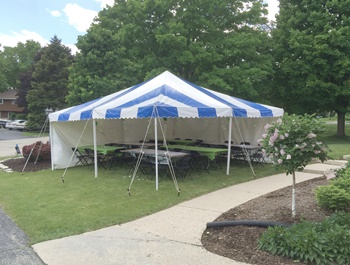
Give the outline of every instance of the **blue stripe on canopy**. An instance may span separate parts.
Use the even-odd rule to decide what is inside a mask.
[[[58,120],[59,121],[68,121],[71,114],[87,107],[90,105],[92,105],[102,99],[100,98],[99,98],[74,107],[59,115]],[[142,83],[136,85],[128,89],[123,90],[116,93],[117,95],[113,97],[107,101],[101,103],[93,107],[95,108],[97,107],[113,101],[136,89],[142,85],[147,82],[149,82],[149,80]],[[92,114],[93,108],[88,109],[88,110],[81,112],[80,116],[80,120],[90,119],[92,118]]]
[[[153,118],[158,117],[162,117],[175,118],[179,116],[178,113],[177,107],[174,107],[169,105],[162,102],[156,102],[155,104],[147,106],[141,107],[138,110],[137,118],[146,118],[151,117]]]
[[[241,102],[251,107],[259,110],[261,114],[262,117],[273,117],[273,113],[271,109],[268,109],[268,108],[257,103],[252,102],[238,98],[235,98],[236,100]]]
[[[224,104],[233,108],[233,112],[234,116],[239,117],[247,117],[247,112],[246,110],[235,105],[216,95],[207,90],[202,87],[185,80],[182,80],[185,82],[194,87],[203,93],[211,97]],[[259,104],[244,100],[238,98],[232,97],[236,100],[241,102],[255,109],[259,110],[262,117],[273,117],[273,114],[271,110]]]
[[[92,118],[92,113],[93,109],[89,109],[89,110],[81,112],[80,117],[81,120],[89,119]]]
[[[88,106],[93,104],[99,100],[101,99],[97,99],[95,100],[94,100],[81,104],[77,106],[75,106],[69,109],[63,113],[60,114],[58,118],[58,121],[68,121],[71,114],[75,112],[80,110],[81,109],[88,107]],[[91,116],[87,118],[87,119],[91,118]]]
[[[200,117],[216,117],[216,113],[215,109],[209,107],[196,100],[181,93],[175,89],[167,85],[163,85],[139,97],[133,99],[128,102],[114,108],[109,109],[106,111],[105,118],[120,118],[121,113],[120,109],[132,107],[141,103],[159,96],[159,95],[163,95],[174,100],[190,107],[203,109],[201,111]],[[178,108],[172,105],[167,107],[163,106],[163,112],[166,117],[178,117],[178,112],[173,110]],[[148,107],[141,106],[138,111],[138,116],[143,118],[147,116],[152,114],[152,111],[148,111]],[[157,106],[158,111],[160,107]],[[172,110],[168,108],[171,106]],[[154,104],[151,108],[153,109]]]
[[[162,117],[166,117],[170,118],[170,117],[174,118],[179,116],[178,115],[177,108],[175,107],[169,106],[158,101],[155,105],[151,105],[138,108],[137,117],[140,118],[145,118],[152,117],[150,118]]]
[[[163,106],[157,106],[157,110],[159,117],[175,118],[179,116],[177,107],[166,106],[162,105]]]
[[[217,117],[216,111],[215,108],[197,108],[198,110],[198,116],[202,118],[208,117],[206,118],[213,117]]]

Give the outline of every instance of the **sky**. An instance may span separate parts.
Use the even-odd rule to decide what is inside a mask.
[[[55,34],[62,42],[62,43],[70,48],[74,54],[78,51],[75,45],[79,35],[85,35],[95,16],[97,16],[98,12],[108,5],[112,5],[115,0],[1,0],[0,7],[0,44],[3,46],[8,46],[12,47],[16,46],[18,42],[26,43],[26,40],[33,40],[38,42],[43,46],[47,45]],[[269,19],[273,21],[275,15],[278,10],[278,0],[265,0],[269,6]]]

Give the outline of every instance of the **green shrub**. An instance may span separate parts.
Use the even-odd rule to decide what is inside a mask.
[[[350,195],[347,191],[340,187],[333,184],[330,185],[317,187],[315,191],[316,195],[316,199],[319,206],[325,209],[336,211],[334,210],[343,210],[349,207],[350,205]]]
[[[312,262],[321,265],[331,264],[331,262],[335,262],[340,265],[346,265],[350,264],[350,213],[336,213],[319,223],[304,221],[298,224],[293,225],[290,227],[269,227],[259,240],[259,248],[266,251],[270,252],[275,255],[285,256],[298,261],[307,262]]]
[[[333,185],[344,190],[349,194],[350,194],[350,177],[344,176],[346,177],[337,178],[333,180],[332,179],[331,185]]]
[[[350,213],[346,212],[336,212],[338,213],[334,214],[328,218],[329,220],[330,221],[342,226],[349,227],[350,227]]]
[[[346,167],[341,168],[336,171],[336,174],[337,178],[350,178],[350,164],[349,162],[344,166]]]

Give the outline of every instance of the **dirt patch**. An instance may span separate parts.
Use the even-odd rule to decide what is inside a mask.
[[[317,205],[314,193],[314,189],[319,186],[328,184],[325,177],[322,177],[297,184],[296,191],[296,208],[297,216],[294,220],[291,215],[292,191],[291,187],[287,187],[252,200],[228,211],[220,216],[214,221],[239,220],[264,220],[280,222],[291,224],[298,222],[302,219],[312,221],[319,221],[330,215],[331,213],[323,210]],[[258,249],[258,239],[267,228],[241,226],[230,227],[214,228],[209,228],[203,233],[202,240],[203,246],[209,251],[234,260],[253,264],[266,265],[279,264],[290,265],[298,263],[287,258],[272,255]]]
[[[32,161],[28,161],[27,165],[25,167],[26,160],[28,159],[24,158],[15,158],[13,159],[9,159],[5,161],[4,161],[1,163],[12,169],[13,171],[22,172],[25,165],[24,173],[25,172],[31,172],[38,171],[51,168],[51,160],[38,160],[36,163]]]

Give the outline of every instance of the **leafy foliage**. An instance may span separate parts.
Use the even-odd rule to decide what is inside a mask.
[[[340,187],[336,185],[328,185],[326,186],[318,187],[316,190],[316,198],[318,203],[320,207],[331,210],[335,211],[336,210],[343,210],[349,207],[350,205],[350,193]],[[347,181],[349,186],[350,182],[350,181]]]
[[[341,178],[350,178],[350,163],[348,162],[345,167],[343,167],[337,170],[336,173],[336,177]]]
[[[86,35],[79,37],[77,45],[80,51],[73,66],[70,70],[69,94],[66,101],[70,104],[76,104],[100,97],[151,78],[165,70],[169,70],[187,80],[212,89],[253,100],[265,99],[265,91],[272,73],[272,57],[269,36],[262,26],[267,22],[265,16],[266,10],[262,0],[213,0],[209,1],[149,0],[144,1],[132,0],[116,0],[114,6],[102,10],[96,19],[96,23],[92,24]]]
[[[262,236],[259,240],[259,248],[266,251],[270,252],[275,255],[279,255],[288,257],[298,261],[307,262],[312,262],[319,265],[335,263],[341,265],[345,265],[350,264],[350,213],[339,212],[320,222],[310,222],[304,221],[287,228],[285,227],[270,227]]]
[[[329,111],[336,111],[338,115],[338,135],[345,135],[344,129],[345,123],[344,117],[350,104],[350,88],[349,84],[350,62],[349,56],[350,48],[347,41],[350,37],[350,16],[349,1],[289,0],[280,0],[280,12],[277,18],[277,26],[272,32],[274,47],[274,53],[276,61],[275,68],[275,85],[271,91],[278,102],[283,102],[284,109],[289,112],[300,113],[313,113]]]
[[[275,166],[283,169],[287,174],[291,174],[296,171],[301,171],[311,160],[315,158],[319,159],[323,162],[328,158],[327,153],[328,149],[326,144],[317,140],[317,134],[318,134],[324,131],[323,122],[307,114],[303,116],[297,115],[286,115],[279,120],[271,124],[265,125],[266,132],[263,136],[263,139],[259,140],[263,148],[262,151],[271,159]]]
[[[41,45],[37,42],[31,40],[24,43],[20,42],[14,47],[9,47],[5,46],[3,51],[0,50],[0,91],[3,91],[9,88],[18,88],[20,82],[19,78],[19,74],[27,71],[31,69],[35,56],[40,49],[41,49]]]
[[[350,169],[349,164],[344,169],[338,170],[336,174],[337,178],[331,180],[330,184],[326,186],[319,187],[315,190],[316,194],[316,198],[319,205],[323,208],[335,211],[340,210],[350,209]]]

